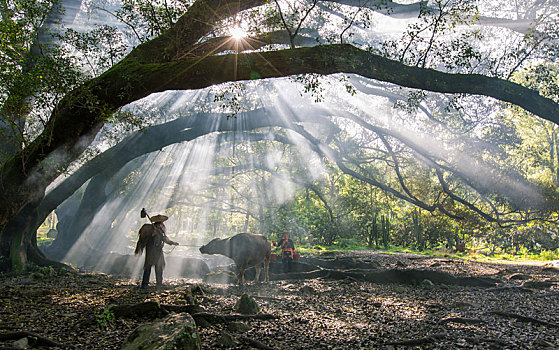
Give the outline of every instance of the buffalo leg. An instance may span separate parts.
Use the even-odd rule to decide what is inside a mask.
[[[269,264],[270,260],[269,259],[265,259],[264,262],[264,267],[265,273],[264,280],[265,282],[269,282],[270,281],[269,272]]]
[[[260,278],[261,270],[262,272],[262,268],[259,263],[256,267],[255,265],[255,271],[256,273],[254,281],[258,282]]]
[[[240,267],[238,268],[239,272],[239,284],[242,285],[244,284],[244,269],[245,271],[244,267]]]

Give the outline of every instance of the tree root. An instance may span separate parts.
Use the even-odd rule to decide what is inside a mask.
[[[467,341],[469,343],[479,344],[480,343],[491,343],[496,344],[502,346],[511,346],[511,344],[502,340],[494,338],[473,337],[463,337],[463,339]]]
[[[263,343],[254,339],[249,338],[241,335],[242,336],[238,336],[239,339],[247,343],[251,346],[255,348],[266,350],[274,350],[274,348],[266,345],[266,344]]]
[[[0,341],[13,340],[18,340],[27,337],[31,344],[38,346],[52,347],[56,347],[66,349],[75,349],[75,346],[71,345],[64,344],[28,331],[15,331],[17,332],[0,333]]]
[[[152,301],[142,303],[134,304],[129,304],[113,305],[109,307],[109,311],[113,313],[115,317],[128,318],[141,317],[150,316],[159,317],[167,315],[169,311],[163,308],[158,302]]]
[[[492,311],[488,313],[504,317],[513,318],[523,322],[528,322],[552,327],[557,328],[559,328],[559,324],[553,323],[546,321],[534,318],[513,313],[511,313],[503,311],[497,311]]]
[[[268,314],[246,315],[223,315],[208,313],[200,312],[202,313],[197,313],[191,314],[194,319],[204,318],[207,322],[212,323],[222,323],[239,320],[247,320],[251,319],[264,320],[274,320],[280,318],[274,315]]]
[[[419,285],[423,280],[427,279],[436,284],[457,285],[471,287],[494,287],[499,281],[495,279],[486,277],[465,277],[457,276],[444,272],[433,270],[405,269],[396,269],[380,271],[369,271],[353,272],[319,268],[316,271],[275,274],[271,274],[271,280],[299,280],[320,278],[324,278],[334,280],[342,280],[346,279],[371,282],[373,283],[386,284],[395,283],[404,284]]]
[[[204,310],[201,306],[192,304],[186,305],[179,305],[161,304],[160,307],[165,310],[169,312],[182,313],[187,313],[191,314],[200,313],[204,312]]]

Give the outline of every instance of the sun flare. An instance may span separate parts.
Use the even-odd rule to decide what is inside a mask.
[[[240,40],[246,37],[247,36],[247,32],[242,28],[237,26],[238,27],[233,27],[229,29],[229,33],[233,39],[238,40]]]

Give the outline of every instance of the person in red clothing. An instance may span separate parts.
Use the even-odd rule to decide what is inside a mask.
[[[281,240],[274,244],[275,246],[279,246],[281,250],[281,256],[283,268],[283,272],[285,273],[290,271],[290,267],[291,263],[294,259],[295,253],[295,247],[293,241],[289,237],[289,232],[281,232],[282,236]]]

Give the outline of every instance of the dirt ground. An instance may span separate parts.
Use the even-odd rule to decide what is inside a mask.
[[[380,262],[380,269],[429,269],[447,272],[460,276],[478,276],[495,278],[503,282],[492,288],[434,285],[380,284],[351,280],[330,280],[321,278],[308,280],[284,280],[243,286],[207,284],[199,280],[167,280],[165,288],[138,289],[138,282],[98,273],[63,273],[47,269],[19,276],[0,275],[0,334],[25,330],[80,349],[119,349],[128,335],[140,324],[152,321],[148,318],[114,319],[103,313],[107,305],[156,301],[165,304],[184,305],[194,302],[189,287],[199,284],[205,293],[193,298],[208,313],[233,314],[235,303],[243,293],[255,297],[261,312],[277,316],[274,320],[243,320],[248,327],[231,328],[231,324],[222,323],[199,329],[203,349],[219,349],[225,332],[237,339],[236,349],[250,349],[247,338],[276,349],[391,349],[417,345],[422,348],[445,349],[465,348],[474,349],[559,349],[559,270],[538,264],[494,264],[447,258],[435,258],[406,254],[386,254],[365,251],[346,253],[357,259]],[[0,340],[0,349],[12,348],[13,340]]]

